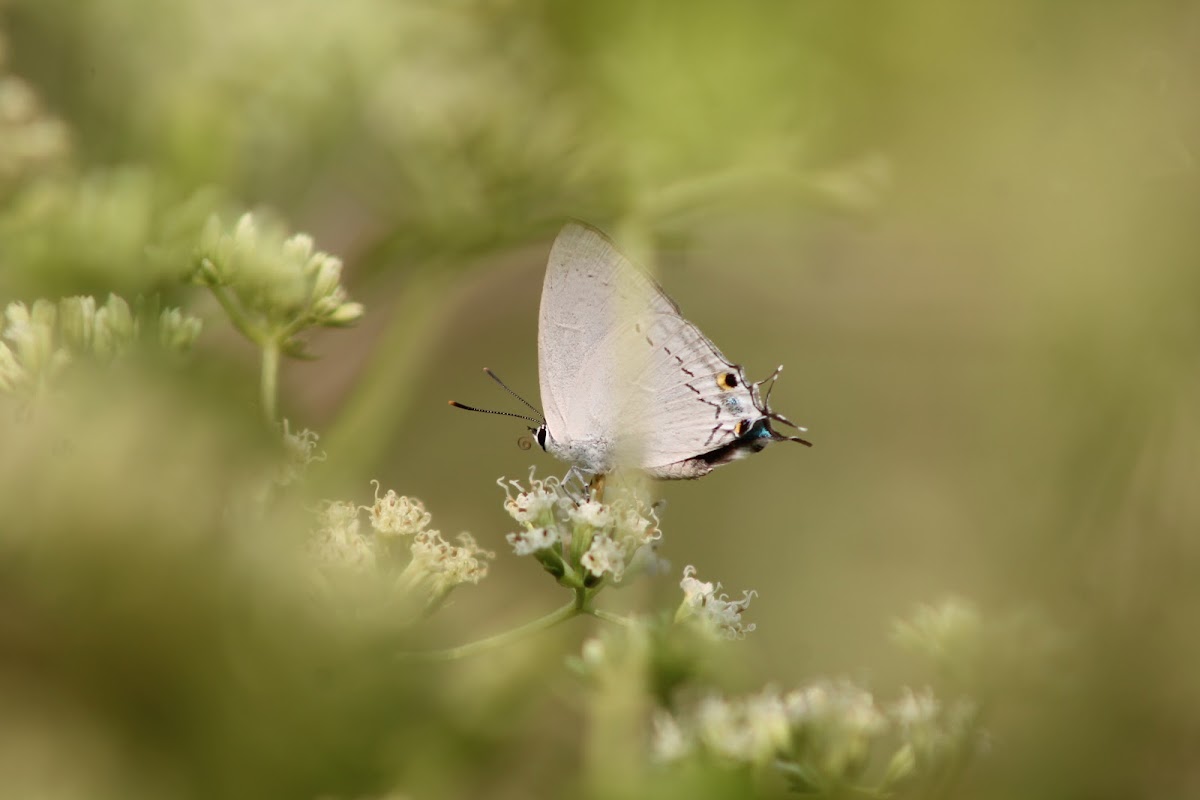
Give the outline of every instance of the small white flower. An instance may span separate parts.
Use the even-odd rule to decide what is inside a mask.
[[[287,262],[303,266],[309,261],[314,249],[314,241],[311,236],[302,233],[293,235],[285,240],[282,246],[282,256]]]
[[[356,302],[343,302],[324,318],[327,323],[334,326],[349,326],[361,319],[365,312],[363,304]]]
[[[397,495],[395,491],[389,489],[383,497],[379,496],[380,483],[373,481],[375,485],[375,502],[369,509],[371,526],[380,536],[398,536],[413,535],[425,529],[431,521],[431,516],[419,500]]]
[[[516,555],[520,556],[529,555],[537,551],[549,548],[557,544],[559,540],[557,535],[552,529],[532,527],[527,530],[508,534],[505,538],[513,548]]]
[[[628,541],[631,549],[650,544],[660,539],[662,534],[658,527],[657,517],[652,510],[647,514],[643,514],[640,506],[623,503],[613,503],[614,531],[615,538]]]
[[[332,295],[340,286],[342,267],[341,261],[333,256],[322,260],[315,260],[309,263],[308,269],[315,272],[313,287],[313,297],[319,299]],[[312,247],[312,240],[308,239],[308,252],[311,253]]]
[[[603,533],[599,533],[594,536],[588,549],[581,558],[581,563],[594,577],[602,577],[606,572],[611,574],[614,581],[619,582],[623,576],[625,565],[623,550],[617,542],[608,535]]]
[[[555,486],[546,481],[534,479],[531,472],[530,487],[527,492],[518,481],[506,481],[502,478],[497,482],[506,493],[505,509],[516,522],[531,526],[540,523],[545,524],[553,521],[553,514],[559,497]],[[512,487],[518,492],[514,498],[508,486]]]
[[[611,513],[608,507],[594,499],[589,499],[581,503],[577,504],[568,509],[568,516],[573,524],[577,526],[585,525],[595,529],[601,529],[607,527],[611,520]]]
[[[731,600],[727,594],[720,593],[721,583],[702,582],[695,578],[695,568],[689,564],[684,571],[684,576],[680,585],[686,595],[676,615],[677,620],[691,617],[696,618],[718,635],[727,639],[740,639],[757,627],[752,623],[744,623],[741,616],[757,593],[747,590],[741,599]]]
[[[695,578],[695,566],[689,565],[684,568],[683,578],[680,585],[685,594],[684,603],[693,608],[704,605],[713,595],[715,588],[712,582],[702,582]]]

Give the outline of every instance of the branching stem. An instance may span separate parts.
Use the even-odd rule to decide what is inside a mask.
[[[576,601],[571,602],[540,618],[514,629],[483,639],[452,648],[434,651],[402,653],[400,659],[414,661],[449,661],[471,656],[513,643],[554,626],[587,611],[578,607]]]

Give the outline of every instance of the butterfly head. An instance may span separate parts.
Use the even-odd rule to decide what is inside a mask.
[[[796,424],[784,416],[772,410],[769,404],[769,396],[783,368],[781,364],[770,376],[760,381],[748,384],[755,407],[763,416],[751,424],[745,432],[739,431],[738,441],[754,448],[754,452],[761,450],[769,441],[794,441],[811,447],[812,443],[800,437],[780,434],[771,427],[771,421],[779,422],[804,433],[807,429]],[[767,383],[766,391],[760,393],[759,387]]]
[[[547,448],[547,444],[548,430],[546,422],[543,420],[536,428],[530,427],[529,429],[538,445],[545,451]]]
[[[478,408],[460,403],[456,401],[448,401],[451,406],[465,410],[516,418],[536,423],[538,427],[529,427],[528,429],[537,443],[544,451],[547,447],[549,433],[544,415],[534,406],[512,390],[505,384],[488,368],[484,368],[484,372],[510,394],[537,414],[536,417],[511,412]],[[521,437],[520,446],[524,449],[528,449],[532,446],[526,437]]]

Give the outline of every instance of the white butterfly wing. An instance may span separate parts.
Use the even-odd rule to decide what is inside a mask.
[[[566,458],[589,469],[604,471],[620,462],[653,472],[726,446],[740,435],[739,423],[762,417],[740,368],[730,363],[698,329],[679,314],[678,308],[653,280],[622,255],[604,234],[580,223],[570,223],[560,232],[551,251],[542,296],[539,325],[539,366],[541,397],[549,431]]]
[[[629,375],[640,368],[632,363],[639,354],[623,351],[614,337],[633,319],[656,313],[677,314],[677,308],[653,281],[624,257],[604,234],[582,223],[570,222],[561,230],[551,249],[540,305],[538,348],[541,399],[550,435],[561,443],[581,440],[610,441],[618,434],[622,389]]]

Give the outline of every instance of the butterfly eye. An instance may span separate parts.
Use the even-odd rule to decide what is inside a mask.
[[[738,380],[736,375],[730,371],[719,375],[717,380],[720,387],[724,389],[732,389],[738,387]]]
[[[735,428],[735,434],[738,438],[744,436],[749,430],[751,426],[750,421],[743,419],[738,422]]]

